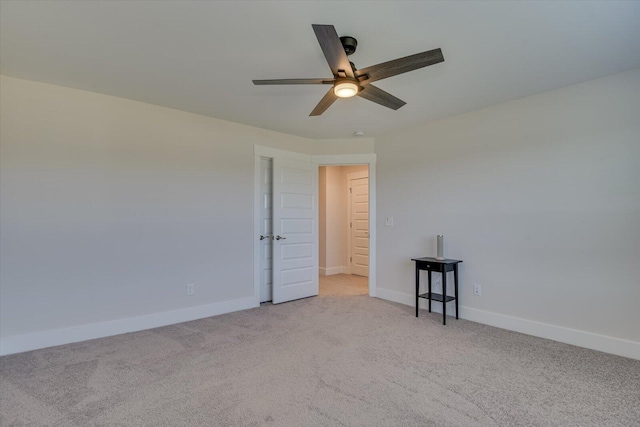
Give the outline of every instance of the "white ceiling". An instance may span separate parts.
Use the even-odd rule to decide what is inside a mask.
[[[0,68],[1,74],[113,95],[315,139],[349,137],[357,130],[373,137],[399,127],[456,114],[630,69],[640,66],[640,2],[488,1],[465,2],[261,1],[174,1],[1,1],[0,6]],[[445,62],[377,82],[377,86],[408,102],[396,112],[358,97],[338,101],[319,117],[307,116],[327,90],[328,86],[253,86],[251,79],[332,77],[310,24],[334,24],[339,35],[351,35],[359,40],[357,52],[349,58],[360,68],[439,47],[443,50]]]

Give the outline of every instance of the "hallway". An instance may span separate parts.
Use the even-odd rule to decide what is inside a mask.
[[[319,296],[340,295],[348,296],[359,295],[368,295],[369,291],[368,286],[368,277],[344,274],[335,274],[337,275],[324,276],[320,276],[319,281]]]

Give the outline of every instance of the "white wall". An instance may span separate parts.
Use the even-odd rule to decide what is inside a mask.
[[[376,138],[378,188],[378,293],[384,297],[413,305],[414,266],[409,258],[435,255],[435,235],[445,234],[445,256],[465,261],[461,266],[460,303],[467,318],[605,350],[640,357],[640,137],[640,68],[635,70],[406,129]],[[472,284],[482,284],[482,297],[472,295]],[[395,227],[384,227],[384,217],[394,216]]]
[[[165,321],[178,321],[250,306],[253,296],[252,257],[253,251],[253,144],[312,154],[310,140],[110,96],[1,76],[0,84],[1,140],[0,259],[0,353],[28,349],[54,329],[61,333],[47,342],[56,344],[72,336],[80,339],[93,337],[87,325],[100,324],[105,335],[120,332],[134,324],[154,326]],[[196,296],[186,297],[184,287],[190,282],[196,285]]]
[[[353,138],[337,139],[333,139],[313,140],[311,145],[312,155],[322,155],[327,154],[331,155],[346,154],[369,154],[374,153],[375,147],[375,142],[374,138],[364,137],[351,137]]]
[[[367,171],[368,165],[353,165],[349,166],[320,166],[320,193],[319,197],[320,219],[320,264],[321,274],[329,275],[333,274],[346,273],[348,269],[348,195],[347,174],[352,172]]]

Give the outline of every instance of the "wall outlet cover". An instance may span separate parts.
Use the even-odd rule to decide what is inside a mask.
[[[189,296],[194,295],[195,293],[195,285],[193,284],[188,284],[186,287],[186,295]]]
[[[473,291],[474,295],[479,296],[481,296],[481,286],[478,284],[474,284],[473,287]]]

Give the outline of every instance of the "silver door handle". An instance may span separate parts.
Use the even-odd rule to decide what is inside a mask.
[[[283,240],[287,238],[285,237],[283,237],[279,235],[278,234],[275,238],[275,240]]]
[[[271,237],[270,235],[260,235],[259,241],[260,240],[262,240],[267,239]]]

